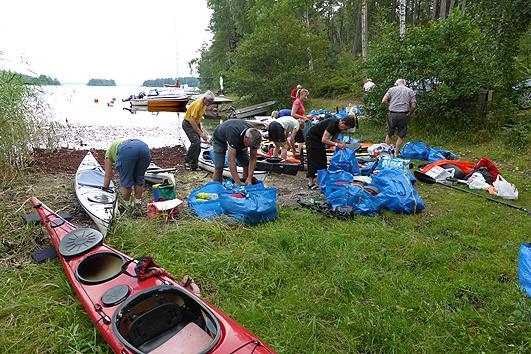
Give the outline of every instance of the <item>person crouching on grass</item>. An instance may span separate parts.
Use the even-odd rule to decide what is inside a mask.
[[[201,148],[201,139],[208,142],[208,137],[202,129],[201,124],[201,119],[202,119],[207,107],[213,103],[215,98],[214,94],[210,91],[206,91],[202,98],[194,100],[187,110],[182,123],[182,127],[190,142],[190,146],[184,160],[185,169],[194,171],[197,170],[199,157]]]
[[[348,116],[340,120],[336,118],[330,118],[323,120],[310,128],[306,137],[307,156],[308,164],[307,176],[308,180],[308,188],[313,190],[319,188],[315,183],[316,174],[318,170],[327,168],[327,160],[326,151],[327,145],[329,146],[333,145],[340,149],[344,149],[346,146],[346,142],[337,141],[337,137],[341,131],[350,129],[356,126],[357,115],[348,115]]]
[[[273,157],[278,157],[280,153],[282,159],[287,159],[287,148],[290,147],[294,155],[296,154],[295,137],[298,131],[304,127],[304,120],[298,120],[290,116],[282,116],[271,122],[268,127],[268,135],[270,140],[274,143],[275,147],[273,153]]]
[[[141,212],[142,204],[142,194],[144,190],[144,175],[151,161],[151,154],[148,145],[142,141],[137,139],[131,139],[127,140],[121,139],[117,139],[110,144],[105,154],[104,169],[105,173],[103,187],[108,189],[113,176],[113,163],[119,172],[120,186],[124,201],[127,206],[130,206],[130,198],[134,188],[134,205],[136,210]]]
[[[215,130],[213,136],[213,143],[215,170],[213,180],[222,183],[225,158],[228,149],[228,167],[232,178],[236,185],[241,184],[243,179],[246,186],[252,185],[254,181],[253,177],[256,166],[257,154],[257,150],[260,146],[262,140],[262,136],[259,130],[252,128],[250,124],[238,119],[229,119],[218,126]],[[242,180],[237,171],[236,159],[243,166]],[[247,151],[249,147],[250,151],[250,158]]]

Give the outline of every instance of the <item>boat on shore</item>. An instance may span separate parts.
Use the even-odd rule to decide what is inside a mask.
[[[117,192],[114,187],[113,182],[110,183],[109,188],[103,188],[103,183],[105,172],[90,151],[89,151],[81,162],[78,168],[75,176],[74,187],[77,199],[84,210],[94,222],[101,233],[105,236],[113,218],[118,212],[117,203]]]
[[[104,243],[102,234],[94,229],[77,227],[64,219],[37,199],[33,197],[31,201],[48,233],[69,281],[87,313],[105,340],[114,352],[123,354],[140,353],[160,354],[165,353],[245,353],[270,354],[275,352],[248,330],[216,308],[205,301],[195,293],[174,280],[173,277],[152,261],[151,257],[133,258]]]

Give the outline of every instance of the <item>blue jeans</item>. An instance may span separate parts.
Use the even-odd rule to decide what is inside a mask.
[[[144,176],[151,160],[151,154],[148,146],[143,141],[136,139],[130,139],[121,143],[118,148],[117,159],[115,164],[120,176],[120,186],[126,188],[131,188],[135,185],[144,185]]]

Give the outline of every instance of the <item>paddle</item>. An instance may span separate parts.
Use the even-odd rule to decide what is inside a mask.
[[[528,209],[511,204],[498,200],[467,190],[450,185],[448,185],[438,181],[431,177],[419,171],[414,171],[414,176],[421,182],[429,184],[437,184],[463,192],[475,195],[490,201],[516,209],[523,211],[529,214],[531,213]]]
[[[148,168],[146,171],[146,172],[151,173],[163,173],[172,172],[176,171],[176,168]]]

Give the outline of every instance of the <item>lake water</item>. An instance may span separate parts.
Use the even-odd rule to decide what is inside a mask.
[[[185,113],[136,111],[133,113],[129,110],[130,106],[129,102],[122,102],[123,99],[143,91],[147,92],[149,88],[133,86],[100,87],[80,85],[65,85],[61,86],[44,86],[46,100],[50,108],[50,120],[60,123],[63,127],[61,131],[60,146],[75,149],[106,149],[111,142],[118,138],[139,138],[148,144],[152,148],[158,148],[168,146],[187,146],[189,142],[181,128],[182,119]],[[216,120],[204,120],[203,126],[208,133],[212,133],[214,128],[220,123]]]

